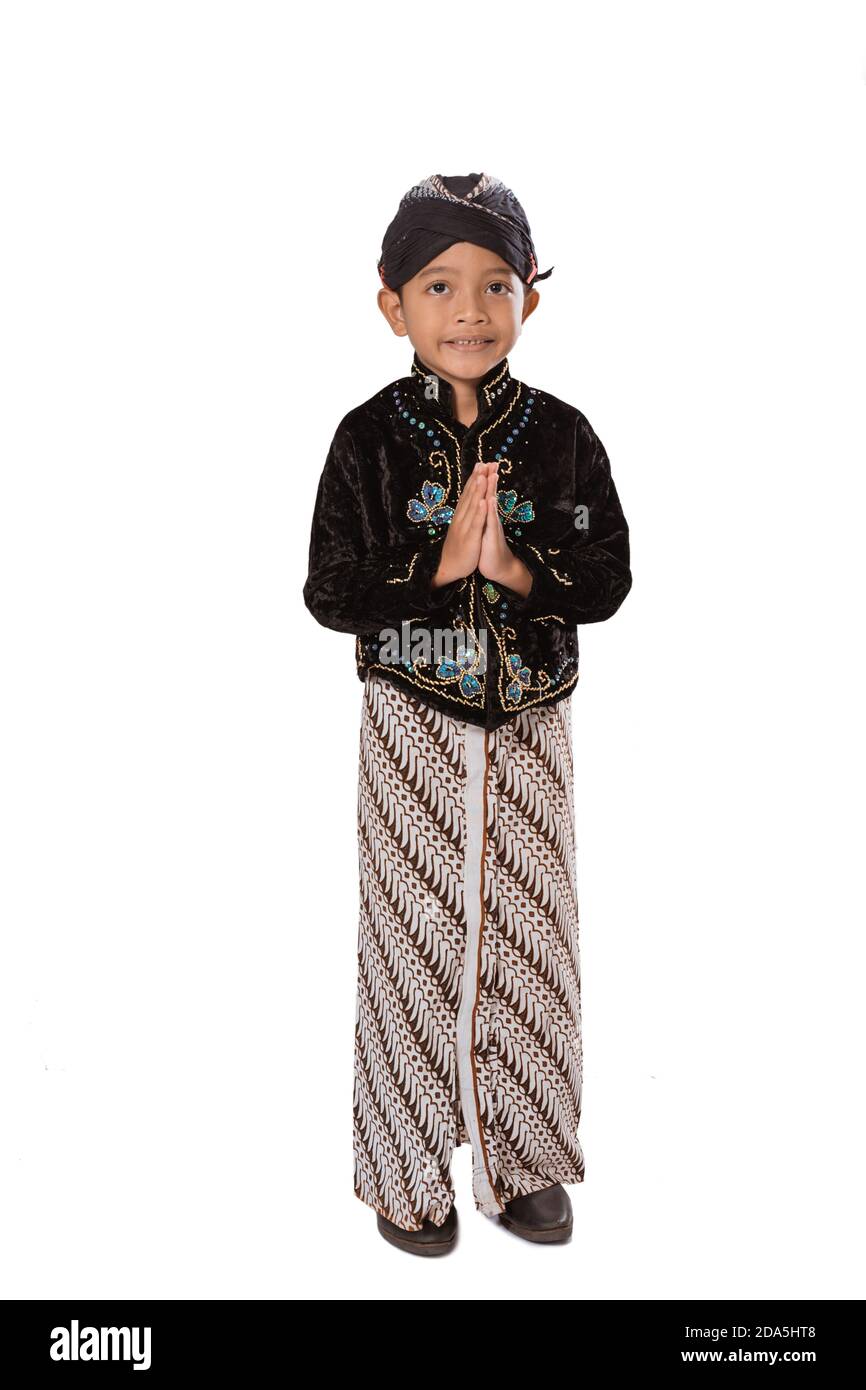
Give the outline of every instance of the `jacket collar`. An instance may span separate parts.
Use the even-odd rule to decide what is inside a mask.
[[[454,417],[454,392],[450,382],[432,371],[422,360],[415,350],[411,366],[411,378],[419,401],[427,406],[428,410],[438,406],[440,413]],[[492,367],[477,383],[476,391],[479,419],[500,402],[513,381],[506,356]]]

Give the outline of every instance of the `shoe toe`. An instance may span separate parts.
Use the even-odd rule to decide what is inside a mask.
[[[425,1219],[421,1228],[417,1230],[409,1230],[400,1227],[380,1214],[377,1214],[377,1224],[380,1234],[392,1244],[419,1254],[438,1254],[450,1249],[455,1242],[457,1230],[457,1212],[453,1202],[445,1219],[441,1226],[436,1226],[430,1219]]]
[[[533,1224],[546,1225],[557,1225],[566,1223],[572,1216],[571,1204],[568,1195],[560,1183],[538,1192],[515,1198],[512,1202],[507,1204],[512,1213],[519,1218],[531,1218]]]
[[[499,1215],[503,1222],[521,1233],[540,1233],[571,1232],[573,1216],[570,1198],[560,1183],[538,1192],[519,1196],[506,1203],[505,1212]]]

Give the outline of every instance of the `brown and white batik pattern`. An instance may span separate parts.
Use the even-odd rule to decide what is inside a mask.
[[[363,688],[358,787],[360,902],[354,1082],[354,1187],[359,1198],[405,1230],[419,1229],[425,1218],[441,1226],[455,1197],[450,1168],[455,1145],[472,1146],[474,1205],[486,1215],[496,1215],[510,1199],[559,1183],[583,1182],[585,1164],[577,1133],[581,1110],[582,1058],[570,696],[546,708],[526,709],[497,730],[486,730],[434,709],[373,671]]]

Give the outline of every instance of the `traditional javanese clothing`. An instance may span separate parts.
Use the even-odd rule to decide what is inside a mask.
[[[362,1201],[405,1230],[444,1224],[455,1195],[449,1168],[456,1145],[472,1147],[474,1205],[492,1217],[513,1198],[584,1178],[584,1158],[578,1136],[582,1089],[580,978],[575,852],[571,696],[578,679],[577,624],[603,621],[616,612],[631,588],[628,531],[604,447],[582,411],[513,377],[505,357],[476,382],[478,417],[467,427],[455,417],[453,388],[414,353],[410,371],[346,414],[335,431],[320,480],[311,531],[305,603],[321,625],[355,635],[355,670],[363,683],[358,773],[359,924],[354,1077],[354,1191]],[[396,287],[455,239],[498,248],[527,280],[538,270],[525,218],[510,191],[487,175],[445,180],[438,174],[408,194],[391,226],[379,268],[383,283]],[[533,575],[526,597],[476,571],[434,589],[432,585],[455,506],[477,460],[498,459],[497,506],[509,546]]]
[[[486,247],[502,255],[527,285],[549,278],[554,267],[539,273],[530,227],[525,213],[514,192],[494,175],[473,173],[466,176],[430,175],[403,194],[396,214],[386,231],[377,267],[382,283],[386,288],[397,289],[454,242],[467,241]]]
[[[603,444],[580,410],[513,377],[506,357],[477,383],[478,416],[468,428],[453,415],[453,389],[414,353],[410,375],[390,383],[345,416],[336,429],[321,476],[312,525],[305,601],[319,623],[355,635],[356,670],[361,681],[373,669],[444,711],[487,728],[497,728],[521,710],[553,704],[571,692],[578,679],[578,625],[602,621],[616,612],[631,586],[628,531]],[[534,576],[526,597],[478,572],[432,589],[454,508],[477,460],[498,459],[498,509],[508,544]]]
[[[571,701],[525,711],[492,732],[441,712],[372,671],[365,682],[361,723],[358,817],[361,898],[355,1056],[354,1124],[355,1188],[358,1197],[401,1227],[418,1230],[425,1218],[441,1226],[455,1196],[449,1169],[455,1145],[470,1143],[473,1156],[473,1192],[477,1209],[495,1216],[512,1197],[583,1179],[584,1161],[578,1134],[581,1105],[580,979],[572,783]]]
[[[354,1110],[354,1190],[361,1200],[407,1231],[444,1222],[454,1197],[449,1165],[456,1144],[471,1145],[475,1207],[493,1216],[512,1198],[585,1177],[579,1134],[582,1081],[579,944],[575,860],[571,695],[578,678],[577,623],[605,620],[615,612],[630,589],[628,531],[601,442],[581,411],[512,377],[506,358],[478,383],[478,418],[467,428],[450,413],[452,389],[414,354],[410,375],[391,383],[340,422],[322,473],[313,520],[305,601],[319,623],[356,635],[356,670],[363,683],[358,782],[359,915]],[[533,572],[533,587],[526,599],[479,573],[431,590],[451,512],[476,458],[499,458],[499,510],[510,546]],[[452,628],[464,649],[385,662],[380,651],[405,621],[409,632]]]

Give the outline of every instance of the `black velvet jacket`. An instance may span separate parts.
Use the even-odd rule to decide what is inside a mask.
[[[430,705],[488,729],[497,728],[527,708],[552,704],[568,695],[578,681],[578,624],[604,621],[616,612],[631,588],[628,530],[601,441],[579,409],[513,378],[505,357],[477,384],[478,416],[469,428],[454,417],[452,385],[427,368],[415,352],[409,376],[398,379],[349,412],[338,425],[320,479],[312,523],[304,601],[318,623],[356,636],[356,668],[361,681],[374,668]],[[431,586],[456,502],[477,460],[498,459],[498,506],[508,544],[534,576],[526,598],[478,572],[434,590]]]

